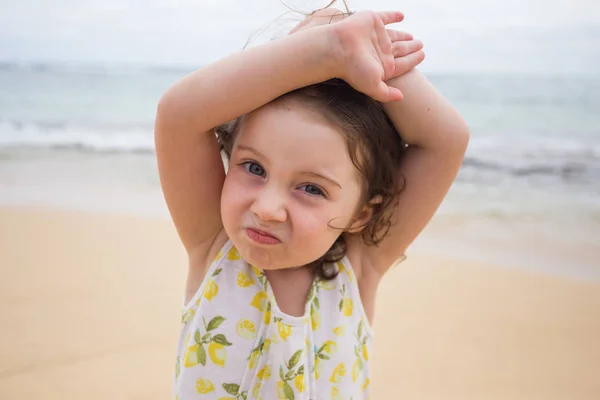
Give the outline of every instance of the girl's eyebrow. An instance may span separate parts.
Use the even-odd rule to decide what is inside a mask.
[[[240,144],[236,144],[235,147],[240,150],[245,150],[255,154],[256,155],[264,159],[266,159],[266,157],[261,153],[255,149],[249,146],[244,145]]]
[[[312,171],[303,171],[299,174],[312,176],[318,178],[325,180],[338,187],[342,190],[342,187],[336,180],[331,177],[326,176]],[[263,159],[268,159],[264,155],[255,149],[249,146],[241,144],[236,144],[235,147],[239,150],[243,150],[248,151]]]
[[[302,171],[304,172],[301,172],[299,173],[303,175],[307,175],[311,176],[325,180],[338,187],[342,190],[342,186],[336,181],[332,178],[326,176],[310,171]]]

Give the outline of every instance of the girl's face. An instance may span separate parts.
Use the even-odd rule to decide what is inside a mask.
[[[232,150],[221,199],[221,212],[225,231],[244,259],[251,264],[264,269],[279,269],[303,266],[323,256],[341,233],[340,228],[348,228],[356,213],[361,193],[360,177],[349,156],[346,142],[342,134],[323,117],[294,101],[278,101],[266,105],[248,115],[243,122]]]

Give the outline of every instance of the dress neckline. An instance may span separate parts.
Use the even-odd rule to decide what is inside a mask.
[[[304,311],[303,315],[299,316],[294,316],[284,312],[279,307],[273,289],[265,271],[253,266],[251,267],[255,276],[262,285],[268,297],[272,313],[288,325],[303,325],[309,322],[311,317],[311,306],[314,300],[316,293],[316,289],[319,279],[317,274],[314,275],[307,295],[305,300]]]

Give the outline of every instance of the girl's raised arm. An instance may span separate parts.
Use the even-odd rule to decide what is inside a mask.
[[[216,126],[249,112],[294,89],[323,81],[334,77],[333,66],[330,53],[330,31],[325,27],[284,38],[234,54],[195,72],[184,78],[169,89],[159,101],[155,125],[155,141],[160,181],[168,208],[181,240],[189,254],[195,249],[202,248],[206,251],[222,227],[220,211],[220,197],[225,175],[218,144],[213,131]]]
[[[402,179],[399,185],[403,187],[394,211],[394,225],[378,247],[365,248],[370,264],[382,275],[398,259],[403,256],[407,248],[425,227],[441,204],[457,175],[465,154],[470,136],[468,126],[462,117],[449,101],[442,96],[426,78],[415,69],[387,82],[403,91],[404,101],[384,104],[384,108],[400,134],[409,145],[398,168]]]

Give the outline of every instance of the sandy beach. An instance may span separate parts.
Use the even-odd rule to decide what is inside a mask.
[[[0,399],[169,399],[186,268],[186,255],[169,220],[110,214],[61,211],[46,208],[2,207],[0,213]],[[373,399],[600,399],[600,285],[595,283],[437,257],[421,253],[409,255],[408,261],[391,271],[381,286],[374,326],[376,333],[373,374]],[[394,351],[383,352],[384,346]]]

